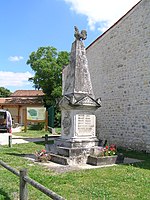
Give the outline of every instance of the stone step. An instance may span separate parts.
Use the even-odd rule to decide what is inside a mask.
[[[59,155],[62,155],[68,157],[80,156],[85,154],[87,154],[85,155],[90,154],[90,149],[88,148],[83,147],[77,148],[71,148],[67,147],[57,146],[57,151]]]
[[[49,153],[50,157],[50,161],[60,164],[65,165],[75,165],[82,164],[86,164],[87,160],[87,158],[89,154],[88,155],[85,153],[80,153],[77,157],[76,155],[72,156],[68,156],[70,157],[66,156],[52,153]]]
[[[50,152],[50,161],[60,164],[64,165],[68,165],[69,164],[68,159],[67,157],[66,159],[66,157],[55,154],[51,154]]]

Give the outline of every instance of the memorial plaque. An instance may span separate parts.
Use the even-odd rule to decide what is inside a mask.
[[[79,136],[87,136],[92,135],[90,136],[95,136],[95,115],[82,114],[78,114],[77,116],[76,114],[76,135]]]

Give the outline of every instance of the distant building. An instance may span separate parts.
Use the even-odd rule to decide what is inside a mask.
[[[24,112],[27,107],[43,107],[44,105],[43,99],[44,95],[43,91],[41,90],[18,90],[16,91],[9,96],[11,97],[4,98],[0,98],[0,109],[4,109],[9,111],[11,114],[14,123],[24,124]]]
[[[107,139],[109,143],[115,143],[119,146],[150,152],[150,0],[142,0],[136,5],[108,30],[87,47],[87,55],[94,93],[96,97],[101,97],[102,103],[102,107],[97,112],[97,133],[99,138],[103,140]]]

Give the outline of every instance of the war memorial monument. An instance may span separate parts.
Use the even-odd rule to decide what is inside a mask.
[[[61,114],[61,136],[55,140],[53,145],[47,145],[46,148],[50,152],[52,161],[63,164],[70,164],[68,165],[87,163],[87,158],[90,153],[91,149],[98,145],[98,140],[96,136],[96,119],[95,112],[101,105],[100,99],[95,99],[93,92],[90,76],[88,68],[88,63],[86,55],[86,51],[83,42],[87,36],[87,32],[82,29],[81,34],[76,26],[74,35],[75,36],[75,40],[72,44],[70,59],[70,64],[63,69],[63,90],[62,92],[63,96],[60,102]]]

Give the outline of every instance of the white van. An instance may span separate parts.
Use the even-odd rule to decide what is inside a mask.
[[[12,133],[12,118],[10,112],[6,110],[0,109],[0,133],[5,133],[3,132],[8,133]]]

